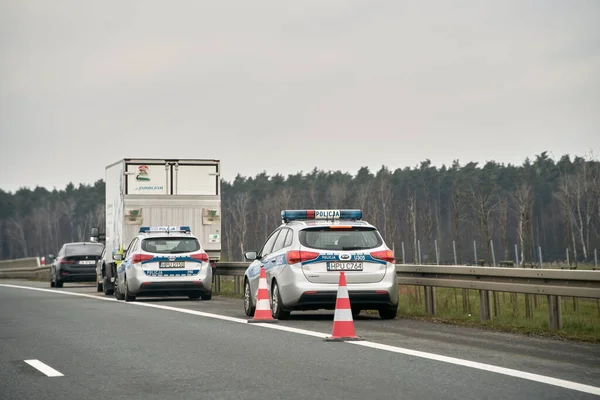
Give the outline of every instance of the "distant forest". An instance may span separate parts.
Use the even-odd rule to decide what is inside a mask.
[[[456,161],[450,166],[434,167],[428,159],[417,166],[391,171],[384,166],[374,173],[364,166],[355,174],[318,170],[286,176],[259,174],[254,177],[237,176],[232,182],[222,181],[222,224],[223,254],[225,260],[240,261],[244,251],[259,249],[269,233],[280,224],[280,209],[358,208],[363,210],[364,218],[378,227],[390,247],[394,247],[398,262],[402,261],[402,243],[405,250],[406,262],[417,262],[420,248],[422,263],[434,263],[436,259],[435,246],[437,241],[440,263],[452,264],[456,246],[458,263],[474,263],[474,240],[478,258],[491,266],[493,245],[496,262],[515,259],[514,245],[518,246],[519,259],[529,264],[538,262],[538,246],[542,247],[543,261],[566,260],[568,251],[570,262],[593,261],[595,248],[600,249],[600,161],[591,157],[571,157],[566,155],[555,161],[544,152],[518,166],[501,164],[491,161],[481,166],[473,162],[462,164]],[[56,252],[64,242],[88,239],[91,227],[104,225],[104,181],[100,180],[91,185],[68,185],[65,190],[51,191],[38,187],[33,190],[24,188],[14,193],[0,192],[0,258],[5,259],[44,255]]]

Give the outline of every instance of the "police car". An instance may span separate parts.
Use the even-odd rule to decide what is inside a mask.
[[[267,278],[272,314],[277,320],[289,317],[291,311],[300,310],[335,309],[340,270],[345,272],[352,311],[355,316],[362,310],[370,309],[377,310],[382,319],[393,319],[397,316],[398,300],[398,288],[394,256],[375,227],[362,219],[362,210],[282,210],[282,224],[271,233],[260,251],[246,252],[245,257],[252,261],[245,272],[244,283],[244,307],[246,315],[254,316],[260,269],[264,266]]]
[[[133,240],[124,254],[122,263],[118,266],[114,292],[115,297],[119,300],[132,301],[139,296],[155,297],[166,296],[187,296],[191,299],[197,299],[210,300],[212,296],[212,271],[207,253],[203,249],[198,239],[191,233],[189,226],[161,226],[159,227],[141,227],[138,234]]]

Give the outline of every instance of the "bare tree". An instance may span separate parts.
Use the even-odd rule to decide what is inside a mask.
[[[11,253],[13,254],[12,258],[18,258],[22,257],[27,258],[29,256],[25,234],[24,222],[22,218],[17,214],[16,216],[8,221],[8,226],[7,226],[10,236],[14,242],[12,242],[16,245]]]
[[[428,254],[431,264],[436,255],[434,254],[432,259],[432,256],[434,252],[433,247],[435,236],[433,213],[429,193],[427,186],[425,186],[424,191],[424,198],[422,210],[422,217],[425,230],[427,236],[428,248]]]
[[[336,182],[328,187],[328,199],[331,203],[331,208],[343,208],[345,205],[347,194],[348,189],[346,184]]]
[[[528,226],[530,225],[531,215],[531,210],[533,203],[532,189],[530,185],[525,183],[522,183],[518,185],[513,197],[518,217],[517,234],[521,251],[521,265],[524,265],[525,261],[525,254]]]
[[[458,181],[454,180],[453,184],[451,201],[452,203],[452,216],[454,231],[454,236],[456,243],[457,248],[458,264],[461,265],[462,263],[462,257],[461,224],[466,221],[465,212],[465,194],[461,191],[461,187]]]
[[[488,265],[491,265],[491,251],[490,218],[491,214],[495,211],[498,205],[498,200],[491,190],[483,188],[480,184],[477,187],[471,186],[471,191],[472,207],[475,214],[477,216],[479,229],[481,239],[485,240],[487,251],[487,261]]]
[[[504,260],[509,260],[509,243],[508,228],[509,216],[508,209],[509,209],[507,200],[505,198],[501,198],[499,204],[499,214],[500,224],[499,222],[504,251]]]
[[[232,206],[233,221],[239,236],[239,243],[241,255],[243,257],[245,253],[246,237],[248,228],[247,223],[249,205],[250,201],[250,197],[248,192],[241,192],[233,199]]]
[[[418,260],[417,237],[417,223],[416,225],[417,218],[416,195],[414,191],[409,189],[407,194],[408,200],[406,204],[407,220],[408,218],[410,236],[411,238],[411,244],[414,262],[418,265]]]

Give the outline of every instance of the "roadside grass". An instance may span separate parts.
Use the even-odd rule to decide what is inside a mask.
[[[480,321],[480,308],[479,290],[444,288],[435,288],[436,304],[436,315],[428,315],[425,310],[424,291],[423,287],[400,285],[400,293],[399,315],[406,318],[417,319],[433,322],[475,327],[529,335],[592,342],[600,342],[600,302],[592,299],[582,299],[566,297],[561,298],[561,305],[563,324],[562,330],[552,331],[548,324],[548,306],[546,296],[539,296],[499,292],[490,295],[490,302],[492,309],[491,321]]]
[[[243,299],[243,289],[240,289],[240,294],[235,294],[235,282],[233,277],[221,276],[220,279],[221,290],[216,293],[215,284],[213,281],[213,292],[215,295],[232,298],[236,298]]]

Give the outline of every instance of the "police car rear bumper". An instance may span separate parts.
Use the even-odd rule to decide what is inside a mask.
[[[370,290],[358,290],[349,292],[350,303],[353,308],[376,308],[397,306],[398,302],[392,302],[389,292]],[[327,309],[334,310],[337,297],[337,291],[333,290],[329,291],[311,291],[303,293],[294,308],[307,310],[316,309]]]
[[[210,293],[212,289],[212,272],[208,266],[203,266],[199,274],[186,277],[157,277],[147,276],[141,268],[137,267],[130,270],[127,275],[128,287],[131,295],[143,297],[144,296],[155,296],[159,297],[166,296],[182,296],[204,294]]]
[[[156,296],[160,297],[167,296],[183,296],[209,293],[211,289],[206,289],[203,282],[199,281],[189,282],[183,282],[180,281],[176,282],[145,282],[141,284],[135,294],[137,297],[149,296],[147,297]]]
[[[302,310],[335,309],[338,287],[337,283],[333,284],[312,283],[307,280],[300,269],[291,268],[283,272],[283,276],[276,277],[279,285],[283,303],[285,308],[291,310]],[[351,306],[362,309],[379,309],[397,306],[399,301],[399,290],[395,270],[390,268],[380,282],[347,285]]]

